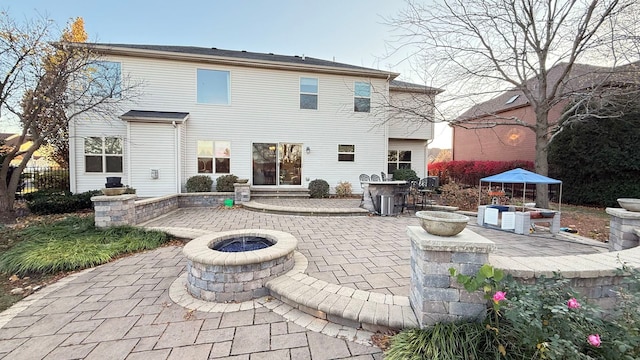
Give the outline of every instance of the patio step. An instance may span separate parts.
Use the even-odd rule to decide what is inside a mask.
[[[266,285],[272,296],[289,305],[301,311],[317,318],[353,328],[362,328],[368,331],[383,331],[418,327],[417,320],[407,297],[364,291],[329,283],[309,276],[303,273],[288,273],[270,281]]]
[[[296,215],[315,216],[368,216],[370,212],[365,209],[359,208],[329,208],[307,207],[287,206],[268,204],[262,203],[258,201],[250,201],[242,204],[243,208],[248,210],[262,212],[278,214]]]
[[[251,187],[251,198],[298,198],[305,199],[310,197],[308,189],[300,188],[273,188]]]

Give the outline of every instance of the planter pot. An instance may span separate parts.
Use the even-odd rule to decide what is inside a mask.
[[[640,199],[630,198],[619,198],[617,200],[620,206],[625,209],[629,211],[636,212],[640,212]]]
[[[450,212],[438,211],[419,211],[415,214],[420,220],[422,228],[430,234],[440,236],[454,236],[461,232],[466,226],[469,221],[469,217],[463,215]]]
[[[125,193],[127,189],[126,187],[121,187],[117,188],[105,188],[101,189],[102,193],[107,196],[112,196],[121,195]]]

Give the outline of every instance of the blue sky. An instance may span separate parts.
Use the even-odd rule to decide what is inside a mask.
[[[401,56],[386,58],[386,42],[393,41],[393,28],[385,24],[383,18],[395,16],[405,5],[404,0],[323,0],[319,1],[299,0],[212,0],[208,1],[186,0],[177,1],[121,0],[106,1],[74,0],[1,0],[0,9],[7,10],[15,20],[28,19],[43,16],[53,20],[62,29],[71,17],[83,17],[90,41],[111,43],[185,45],[281,54],[286,55],[303,55],[368,67],[394,71],[403,74],[397,79],[413,81],[408,64],[398,62]],[[445,130],[446,126],[437,126],[435,146],[450,147],[450,133]]]

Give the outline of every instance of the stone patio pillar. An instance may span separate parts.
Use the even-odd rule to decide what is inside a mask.
[[[609,251],[618,251],[639,246],[639,242],[638,235],[634,234],[634,229],[640,229],[640,212],[635,212],[620,208],[606,208],[606,213],[611,216],[610,223],[609,247]]]
[[[234,183],[234,201],[236,204],[239,203],[249,202],[251,198],[250,191],[250,185],[247,183]]]
[[[94,206],[95,216],[95,226],[101,228],[124,225],[135,225],[136,221],[135,204],[135,199],[138,197],[134,194],[124,194],[126,195],[106,196],[95,196],[91,198]]]
[[[487,308],[487,301],[481,292],[469,293],[449,274],[449,268],[455,268],[459,273],[467,275],[475,275],[482,265],[488,262],[489,253],[495,248],[494,243],[484,237],[466,229],[456,236],[444,237],[429,234],[419,226],[407,226],[407,233],[411,240],[411,259],[410,302],[421,329],[439,322],[450,322],[465,319],[479,319],[483,317]]]

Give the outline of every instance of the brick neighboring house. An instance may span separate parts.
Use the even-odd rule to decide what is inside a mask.
[[[535,124],[536,117],[534,110],[524,95],[522,91],[514,89],[506,92],[492,99],[474,106],[457,118],[454,122],[470,128],[453,127],[453,160],[484,161],[512,161],[516,160],[535,161],[535,134],[533,130],[520,125],[498,125],[491,128],[490,123],[501,119],[512,118],[518,119],[529,124]],[[552,107],[549,114],[549,125],[556,123],[560,117],[572,94],[582,90],[587,90],[604,83],[616,86],[623,86],[630,83],[638,84],[637,79],[630,76],[631,71],[637,74],[639,62],[615,67],[613,72],[609,67],[601,67],[584,64],[574,64],[569,79],[565,84],[565,90]],[[568,64],[560,63],[549,70],[548,75],[549,84],[554,84],[565,70]],[[537,79],[531,79],[529,87],[532,88],[537,83]]]

